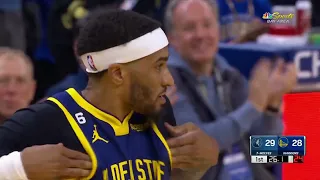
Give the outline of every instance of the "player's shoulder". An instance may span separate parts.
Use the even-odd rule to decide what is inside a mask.
[[[59,109],[57,105],[51,101],[47,100],[44,101],[39,103],[37,103],[32,105],[25,109],[29,109],[31,111],[40,113],[47,112],[51,113],[55,113],[60,110]]]
[[[14,120],[20,120],[20,119],[24,121],[36,121],[46,119],[62,119],[60,118],[65,116],[64,115],[62,111],[58,108],[59,107],[52,102],[46,100],[46,101],[39,103],[34,104],[29,106],[29,107],[19,110],[9,119]]]
[[[25,140],[37,137],[42,137],[42,135],[50,132],[51,133],[58,129],[64,123],[64,119],[63,112],[61,112],[53,105],[46,101],[45,102],[34,104],[26,108],[19,110],[15,113],[3,123],[2,128],[10,131],[15,133],[22,134],[27,137]],[[42,141],[44,139],[42,138],[36,140]]]

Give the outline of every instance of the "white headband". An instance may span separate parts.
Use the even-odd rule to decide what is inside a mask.
[[[81,56],[81,59],[85,66],[88,73],[96,73],[108,69],[111,64],[122,63],[126,63],[134,61],[152,54],[160,50],[168,45],[168,40],[164,32],[161,28],[158,28],[153,31],[148,33],[133,40],[125,44],[114,47],[100,51],[87,53]]]

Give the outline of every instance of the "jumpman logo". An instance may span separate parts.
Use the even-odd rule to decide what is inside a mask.
[[[93,137],[92,143],[94,143],[98,140],[104,141],[106,143],[110,142],[101,137],[100,136],[97,130],[97,126],[95,124],[94,126],[93,134],[92,139]]]

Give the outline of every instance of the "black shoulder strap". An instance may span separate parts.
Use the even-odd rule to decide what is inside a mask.
[[[58,109],[58,106],[52,102],[47,100],[45,100],[45,101],[33,104],[28,108],[36,112],[43,111],[49,111],[47,112],[51,111],[50,112],[54,111],[59,112],[61,111],[59,107]]]
[[[63,119],[65,118],[65,116],[62,110],[54,103],[50,101],[46,100],[45,101],[37,103],[34,104],[29,107],[29,109],[37,113],[40,113],[42,117],[43,116],[45,117],[54,115],[55,118]],[[54,120],[57,121],[56,119]],[[46,119],[48,119],[47,117]]]
[[[165,103],[164,107],[161,112],[159,120],[157,121],[157,125],[160,132],[161,132],[165,139],[167,139],[171,137],[166,128],[164,124],[167,123],[168,123],[173,126],[176,126],[176,122],[173,111],[170,101],[167,96],[166,98],[165,96],[166,100],[166,105]]]

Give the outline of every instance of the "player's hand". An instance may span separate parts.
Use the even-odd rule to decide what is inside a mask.
[[[268,87],[269,77],[271,70],[271,61],[266,59],[261,59],[254,68],[252,72],[250,81],[249,82],[249,94],[248,99],[254,106],[258,111],[263,112],[265,109],[268,103],[268,91],[269,93]]]
[[[80,152],[74,151],[69,149],[60,144],[56,145],[50,145],[34,146],[24,149],[21,153],[21,157],[24,168],[28,179],[35,180],[46,180],[67,179],[74,178],[76,179],[86,177],[90,174],[92,166],[89,156]]]
[[[187,123],[180,126],[172,126],[166,123],[166,127],[173,138],[166,140],[169,146],[172,154],[173,164],[173,168],[178,168],[184,170],[206,170],[211,167],[217,164],[219,153],[219,148],[216,141],[205,133],[198,127],[191,123]]]

